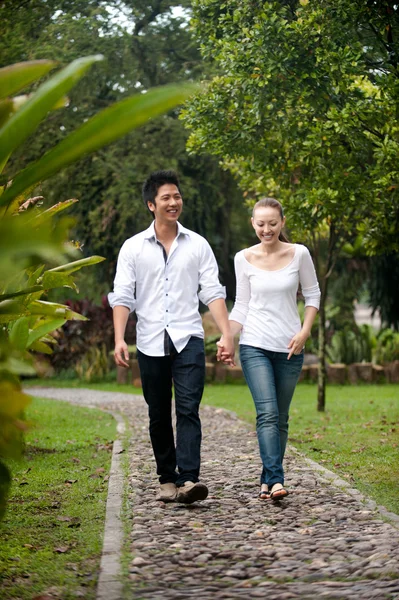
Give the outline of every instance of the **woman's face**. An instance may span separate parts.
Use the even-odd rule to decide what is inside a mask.
[[[270,207],[258,207],[255,211],[251,221],[258,238],[263,244],[272,245],[278,242],[280,232],[284,225],[285,221],[285,217],[282,219],[278,208]]]

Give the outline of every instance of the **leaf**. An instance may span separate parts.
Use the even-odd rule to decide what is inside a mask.
[[[31,344],[43,337],[47,334],[63,326],[67,319],[49,319],[51,320],[38,321],[36,326],[30,331],[27,343],[27,347],[29,348]]]
[[[32,133],[35,131],[40,123],[47,114],[57,103],[79,80],[93,63],[103,59],[102,55],[94,55],[75,60],[44,83],[39,88],[30,98],[3,126],[0,131],[0,163]]]
[[[54,548],[54,552],[59,553],[67,553],[70,548],[67,546],[62,546]]]
[[[50,290],[55,288],[64,287],[68,287],[72,289],[78,293],[78,290],[73,278],[69,276],[69,274],[61,272],[61,273],[54,272],[51,270],[47,270],[44,274],[40,281],[43,286],[44,290]]]
[[[78,202],[78,199],[69,199],[65,201],[61,202],[54,205],[48,209],[40,213],[34,217],[34,223],[35,225],[44,223],[45,221],[49,221],[54,215],[68,208],[75,203]]]
[[[25,317],[21,317],[13,324],[9,334],[9,338],[11,343],[16,349],[21,351],[25,350],[27,345],[29,334],[29,319]]]
[[[54,303],[38,300],[33,302],[27,307],[30,314],[34,314],[46,316],[52,316],[66,319],[87,320],[87,318],[82,315],[71,310],[68,306],[56,303]]]
[[[48,273],[67,273],[69,274],[78,270],[83,267],[93,265],[106,260],[104,257],[94,255],[90,257],[82,259],[63,265],[54,268],[49,270]]]
[[[55,67],[57,63],[55,61],[47,60],[38,60],[34,61],[30,61],[17,63],[0,69],[0,98],[5,98],[12,95],[26,87],[33,82],[39,79]]]
[[[100,112],[71,134],[41,158],[16,175],[11,186],[6,190],[0,198],[0,206],[7,205],[26,188],[40,181],[44,181],[66,166],[86,155],[108,144],[154,117],[166,112],[185,101],[199,87],[192,84],[184,85],[170,85],[152,89],[144,94],[139,94],[116,103]]]
[[[41,341],[37,341],[32,344],[31,345],[29,349],[33,351],[45,354],[52,354],[53,352],[52,348],[51,348],[45,343]]]

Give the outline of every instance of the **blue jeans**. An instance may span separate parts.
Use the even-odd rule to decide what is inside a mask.
[[[256,428],[263,468],[260,481],[268,485],[269,489],[276,483],[284,484],[284,473],[282,465],[288,436],[289,409],[292,398],[303,364],[303,352],[299,355],[294,355],[287,361],[287,353],[274,352],[247,345],[240,345],[240,359],[244,375],[254,401],[257,415]]]
[[[137,354],[143,389],[143,394],[149,410],[149,430],[160,483],[172,482],[179,486],[186,481],[198,482],[200,467],[201,426],[199,415],[199,408],[203,392],[205,377],[205,364],[204,341],[199,338],[192,336],[183,350],[178,353],[169,337],[169,355],[160,357],[147,356],[138,350]],[[176,444],[175,446],[171,412],[172,404],[172,381],[174,387],[176,418]]]

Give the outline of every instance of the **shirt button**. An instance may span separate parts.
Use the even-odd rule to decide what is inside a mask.
[[[166,312],[168,312],[168,309],[166,309]]]
[[[166,281],[168,281],[168,278],[166,278]]]
[[[166,296],[168,296],[168,293],[166,293]]]

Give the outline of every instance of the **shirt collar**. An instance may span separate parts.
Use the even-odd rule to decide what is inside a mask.
[[[146,231],[145,229],[145,239],[149,239],[153,238],[156,239],[155,226],[155,222],[153,221],[150,226]],[[177,236],[178,238],[181,234],[184,235],[189,235],[190,231],[178,222],[177,223]]]

